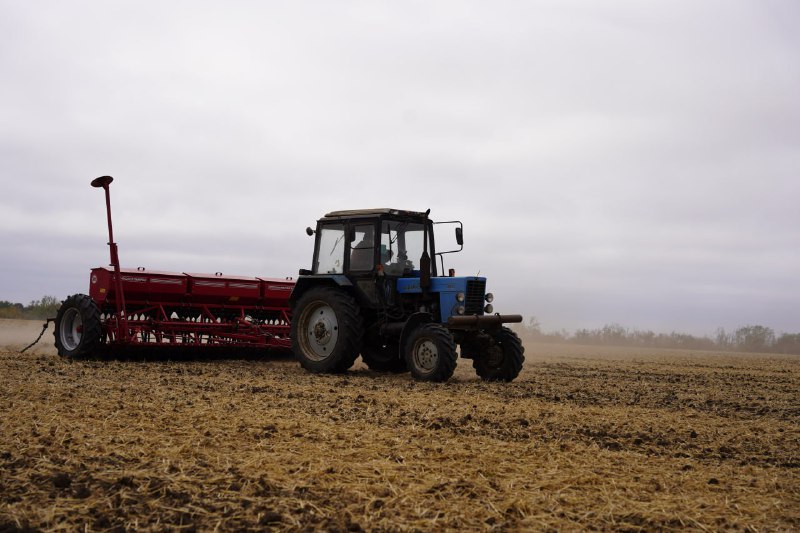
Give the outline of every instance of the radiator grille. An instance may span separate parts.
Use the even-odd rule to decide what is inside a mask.
[[[483,315],[485,288],[486,283],[485,280],[467,280],[466,290],[465,311],[467,315]]]

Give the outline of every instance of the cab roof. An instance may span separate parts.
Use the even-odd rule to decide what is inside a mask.
[[[417,217],[422,218],[426,216],[425,212],[420,212],[387,208],[373,208],[369,209],[343,210],[326,213],[325,218],[336,218],[361,217],[383,215],[389,215],[409,217]]]

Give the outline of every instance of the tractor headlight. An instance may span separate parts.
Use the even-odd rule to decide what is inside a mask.
[[[494,297],[492,293],[486,293],[485,297],[485,301],[488,303],[494,302],[493,301]]]
[[[491,304],[487,304],[484,309],[485,313],[490,314],[493,312],[493,307]]]
[[[457,314],[460,315],[464,315],[465,313],[465,307],[463,306],[458,306],[456,309]]]
[[[460,292],[456,294],[456,300],[459,302],[464,302],[465,300],[465,294]]]

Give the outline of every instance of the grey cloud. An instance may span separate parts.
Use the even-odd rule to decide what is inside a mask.
[[[0,162],[0,244],[4,251],[0,299],[27,301],[49,292],[61,296],[85,289],[88,268],[106,262],[102,196],[87,186],[91,177],[112,173],[116,232],[124,262],[177,270],[214,270],[284,276],[308,264],[311,246],[302,229],[330,209],[366,206],[430,207],[437,218],[465,220],[466,250],[446,260],[461,273],[485,273],[504,310],[538,315],[545,327],[595,327],[612,320],[631,326],[704,333],[753,321],[796,332],[800,314],[793,303],[800,292],[794,272],[800,271],[799,156],[800,118],[795,95],[800,93],[799,39],[792,24],[800,13],[793,2],[528,2],[346,3],[174,2],[164,4],[85,2],[4,3],[0,9]]]

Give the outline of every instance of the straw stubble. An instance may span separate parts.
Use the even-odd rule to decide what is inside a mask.
[[[144,361],[70,361],[51,356],[0,352],[0,528],[185,529],[369,529],[408,530],[437,528],[634,529],[792,529],[800,527],[800,444],[798,391],[800,365],[797,358],[660,351],[619,352],[537,345],[528,346],[528,362],[519,379],[511,384],[480,383],[463,359],[452,382],[441,384],[416,383],[406,375],[377,375],[360,365],[344,376],[308,375],[292,360]]]

